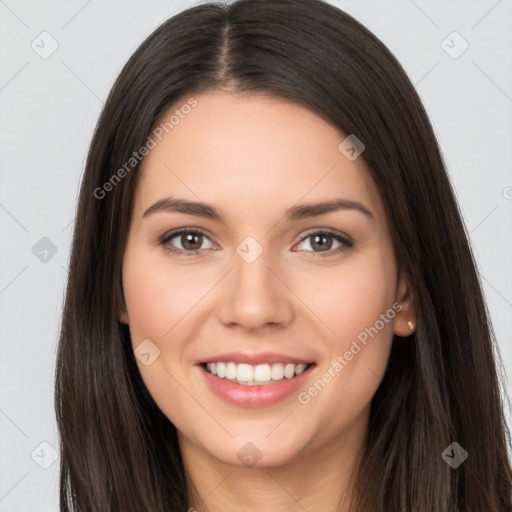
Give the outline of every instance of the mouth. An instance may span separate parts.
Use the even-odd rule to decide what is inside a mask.
[[[267,363],[253,365],[246,363],[236,363],[232,361],[200,363],[205,371],[214,376],[240,385],[255,386],[272,385],[280,382],[280,381],[293,379],[300,375],[316,363],[301,363],[297,364],[288,362],[276,363],[271,364]]]
[[[250,355],[237,353],[235,354],[227,354],[198,362],[196,366],[209,389],[222,400],[232,405],[251,408],[268,406],[282,400],[296,392],[302,387],[306,387],[307,381],[314,373],[317,363],[276,354],[266,354]]]

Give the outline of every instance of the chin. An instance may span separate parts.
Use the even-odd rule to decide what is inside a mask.
[[[204,444],[203,449],[216,459],[225,464],[233,466],[252,468],[268,468],[284,466],[293,462],[304,448],[304,444],[299,445],[296,443],[284,443],[282,439],[278,438],[272,441],[260,435],[252,437],[246,435],[239,438],[231,439],[222,445],[209,446]]]

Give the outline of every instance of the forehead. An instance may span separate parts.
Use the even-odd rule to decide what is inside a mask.
[[[296,203],[341,198],[360,201],[373,211],[377,219],[384,213],[381,200],[363,159],[349,161],[338,148],[347,135],[311,111],[284,99],[259,95],[235,95],[222,90],[193,96],[194,103],[187,96],[174,104],[161,118],[159,131],[150,135],[156,144],[142,161],[136,194],[135,213],[142,215],[144,209],[165,196],[175,196],[220,206],[228,218],[231,207],[237,219],[267,212],[275,216]],[[189,104],[196,104],[193,108],[183,106]]]

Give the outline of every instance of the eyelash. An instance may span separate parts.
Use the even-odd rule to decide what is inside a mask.
[[[338,232],[328,229],[323,230],[318,230],[310,232],[299,241],[297,245],[300,244],[312,236],[319,234],[330,236],[342,244],[340,247],[323,252],[305,251],[306,252],[312,253],[313,257],[326,257],[336,255],[341,253],[348,249],[352,248],[355,243],[347,237],[342,235]],[[168,233],[167,233],[160,239],[159,244],[163,246],[167,252],[175,254],[181,254],[187,256],[199,255],[203,250],[188,251],[169,247],[166,246],[172,239],[183,233],[196,234],[204,236],[208,238],[205,232],[196,228],[181,228]]]

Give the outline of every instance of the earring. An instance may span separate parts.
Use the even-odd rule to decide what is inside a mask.
[[[414,329],[415,325],[413,321],[409,321],[407,322],[409,327],[411,330],[412,332]]]

